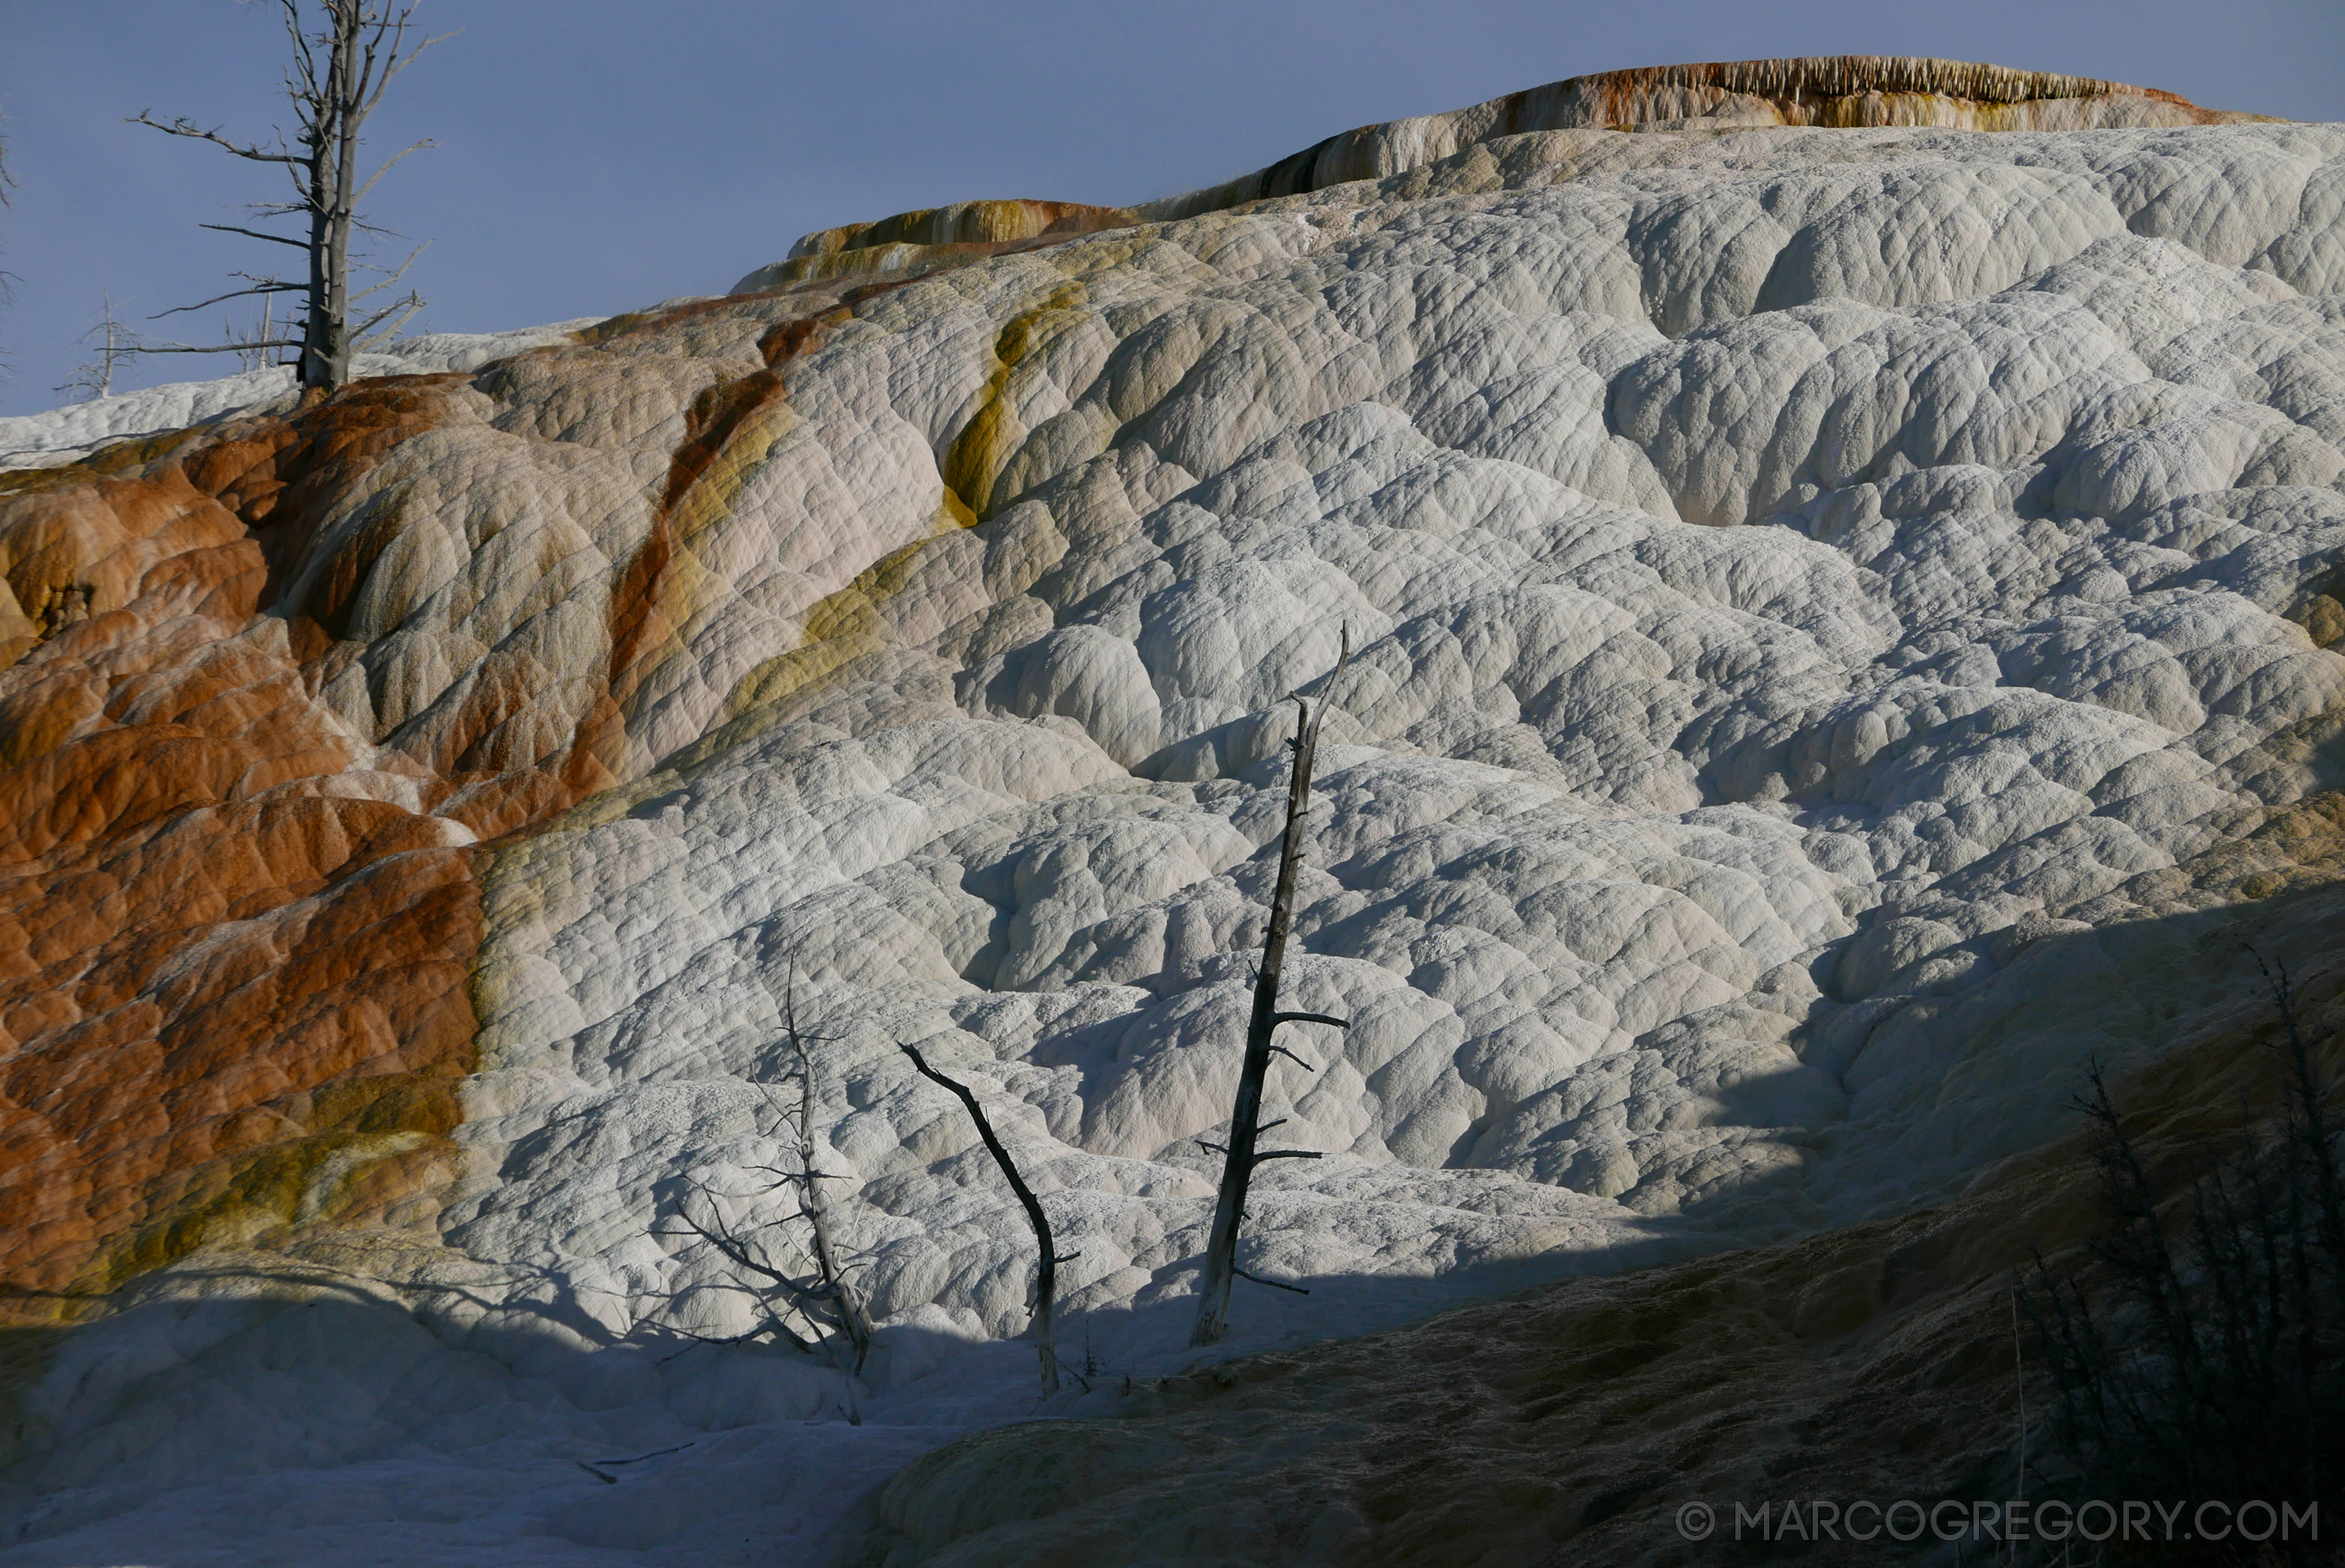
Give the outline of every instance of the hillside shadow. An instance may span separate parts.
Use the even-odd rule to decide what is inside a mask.
[[[197,1257],[131,1288],[112,1315],[74,1326],[19,1330],[0,1341],[0,1372],[10,1379],[0,1476],[0,1563],[24,1568],[120,1560],[193,1568],[234,1546],[241,1509],[331,1532],[396,1518],[422,1476],[444,1494],[432,1508],[447,1529],[529,1527],[595,1550],[676,1550],[721,1520],[759,1516],[819,1532],[867,1516],[875,1487],[913,1458],[969,1431],[1023,1420],[1120,1414],[1128,1398],[1236,1362],[1273,1363],[1327,1341],[1412,1329],[1464,1306],[1537,1295],[1561,1279],[1634,1275],[1775,1239],[1947,1202],[2075,1129],[2070,1102],[2096,1056],[2119,1078],[2195,1045],[2252,1036],[2270,1008],[2255,955],[2289,966],[2308,1009],[2336,996],[2345,943],[2345,884],[2317,881],[2255,898],[2039,937],[1973,987],[1829,1005],[1799,1043],[1812,1054],[1837,1020],[1856,1016],[1861,1031],[1836,1074],[1848,1096],[1848,1119],[1812,1132],[1818,1157],[1805,1169],[1705,1196],[1674,1218],[1616,1219],[1547,1253],[1473,1263],[1434,1277],[1281,1272],[1278,1225],[1256,1224],[1247,1266],[1308,1295],[1241,1281],[1226,1340],[1193,1350],[1195,1259],[1163,1268],[1126,1304],[1068,1302],[1058,1333],[1067,1392],[1043,1401],[1027,1340],[977,1341],[924,1322],[885,1328],[862,1383],[795,1352],[650,1333],[615,1336],[562,1278],[504,1268],[398,1291],[286,1254]]]
[[[2326,1002],[2345,978],[2345,882],[2322,870],[2304,873],[2305,883],[2247,898],[2045,934],[2008,954],[1991,974],[1958,989],[1876,995],[1853,1003],[1828,1003],[1793,1040],[1803,1059],[1832,1072],[1847,1097],[1842,1119],[1810,1129],[1816,1151],[1798,1184],[1813,1224],[1847,1224],[1953,1198],[1993,1165],[2030,1152],[2074,1129],[2074,1102],[2094,1060],[2119,1078],[2209,1038],[2259,1027],[2271,1016],[2270,986],[2258,963],[2284,964],[2310,1004]],[[1730,1191],[1686,1211],[1687,1219],[1736,1226],[1746,1219],[1746,1196]]]

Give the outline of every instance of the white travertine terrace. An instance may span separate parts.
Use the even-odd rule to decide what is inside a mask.
[[[1277,1172],[1251,1230],[1262,1269],[1288,1276],[1413,1272],[1605,1248],[1687,1219],[1749,1238],[1913,1202],[2056,1130],[2079,1041],[2021,1036],[1996,1071],[1950,1095],[1970,1013],[1881,1002],[1990,991],[2028,946],[2305,793],[2315,766],[2297,734],[2337,707],[2345,664],[2293,621],[2345,542],[2345,322],[2328,283],[2345,143],[2333,130],[2275,127],[2067,135],[1808,131],[1690,139],[1559,132],[1480,148],[1468,162],[1200,221],[1103,235],[917,282],[875,301],[787,375],[789,418],[693,549],[711,578],[631,730],[641,769],[700,742],[607,809],[508,852],[492,878],[484,1076],[472,1136],[507,1150],[450,1232],[469,1250],[555,1269],[621,1325],[681,1290],[706,1332],[739,1333],[750,1308],[714,1254],[648,1240],[663,1191],[771,1160],[754,1082],[775,1070],[772,1002],[790,971],[824,1034],[826,1089],[883,1315],[942,1307],[998,1335],[1023,1322],[1026,1240],[966,1130],[909,1072],[896,1040],[978,1070],[1026,1112],[1019,1148],[1066,1196],[1077,1310],[1185,1288],[1250,983],[1293,689],[1328,669],[1343,625],[1361,647],[1332,721],[1299,929],[1298,1004],[1356,1020],[1298,1043],[1321,1071],[1277,1080],[1281,1137],[1329,1157]],[[856,654],[817,688],[766,697],[758,669],[797,645],[802,607],[947,510],[939,458],[986,522],[911,556]]]
[[[1024,1323],[1032,1243],[959,1112],[911,1074],[900,1041],[976,1081],[1058,1219],[1065,1310],[1170,1345],[1211,1206],[1210,1139],[1228,1110],[1283,789],[1284,696],[1325,671],[1346,626],[1358,651],[1329,721],[1289,979],[1291,1003],[1356,1022],[1288,1031],[1316,1070],[1273,1073],[1276,1143],[1326,1155],[1268,1169],[1248,1228],[1250,1269],[1325,1287],[1313,1307],[1242,1299],[1280,1333],[1326,1333],[1377,1320],[1347,1280],[1488,1281],[1638,1262],[1910,1207],[2055,1133],[2087,1052],[2139,1061],[2158,1041],[2093,1007],[2125,979],[2035,944],[2156,911],[2187,864],[2320,786],[2345,681],[2332,579],[2345,539],[2345,128],[2264,124],[1980,134],[1947,129],[1557,130],[1483,139],[1366,181],[1104,232],[921,278],[861,300],[809,347],[670,510],[658,494],[696,395],[761,368],[752,345],[795,297],[746,295],[607,365],[526,356],[484,372],[461,419],[401,449],[349,503],[349,531],[396,503],[402,521],[358,599],[348,672],[320,697],[373,744],[543,755],[585,722],[626,563],[666,528],[675,560],[606,760],[614,786],[495,859],[477,986],[485,1068],[468,1090],[470,1173],[444,1240],[489,1268],[446,1315],[481,1336],[531,1323],[585,1346],[654,1324],[740,1334],[757,1303],[713,1248],[658,1231],[695,1182],[772,1215],[795,1206],[755,1173],[782,1150],[774,996],[792,984],[818,1046],[825,1169],[877,1314],[905,1336],[1009,1336]],[[531,704],[489,737],[450,728],[471,684],[524,680]],[[93,1420],[78,1464],[131,1451]]]

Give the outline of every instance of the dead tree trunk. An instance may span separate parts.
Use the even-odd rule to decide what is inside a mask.
[[[1046,1213],[996,1134],[977,1098],[967,1087],[936,1070],[909,1045],[899,1046],[921,1075],[954,1093],[965,1104],[983,1141],[1023,1207],[1036,1238],[1039,1259],[1033,1323],[1036,1338],[1042,1392],[1046,1397],[1059,1391],[1059,1370],[1055,1350],[1053,1325],[1057,1264],[1073,1261],[1079,1254],[1056,1255],[1053,1233]]]
[[[1233,1279],[1242,1276],[1294,1291],[1300,1288],[1247,1276],[1237,1265],[1236,1253],[1252,1173],[1261,1164],[1276,1159],[1319,1159],[1320,1153],[1303,1150],[1257,1150],[1258,1135],[1280,1124],[1259,1125],[1265,1080],[1273,1052],[1295,1057],[1273,1042],[1276,1026],[1287,1022],[1313,1022],[1347,1029],[1348,1021],[1322,1015],[1278,1011],[1277,1001],[1307,813],[1318,735],[1335,683],[1348,661],[1351,647],[1346,628],[1338,662],[1328,679],[1316,710],[1299,692],[1285,828],[1280,857],[1227,1148],[1206,1144],[1224,1153],[1224,1167],[1207,1255],[1198,1311],[1190,1342],[1194,1347],[1215,1344],[1224,1333]]]
[[[284,86],[299,117],[297,146],[280,138],[273,147],[238,142],[181,118],[163,122],[143,110],[133,121],[178,136],[212,143],[241,159],[283,167],[293,185],[292,200],[260,205],[265,218],[300,217],[307,223],[304,239],[225,223],[201,226],[304,250],[307,277],[299,282],[270,274],[238,273],[248,286],[158,315],[175,315],[244,296],[300,293],[306,306],[299,338],[247,338],[203,347],[180,344],[141,346],[142,353],[244,353],[276,348],[297,349],[300,385],[332,392],[349,380],[352,353],[372,335],[386,335],[423,303],[412,292],[352,326],[352,304],[395,284],[420,248],[374,286],[352,292],[349,277],[352,232],[370,227],[357,217],[358,203],[390,167],[429,141],[413,143],[360,181],[358,158],[362,126],[395,76],[440,37],[406,44],[415,4],[393,5],[384,0],[318,0],[325,17],[315,32],[303,25],[301,0],[279,0],[293,50]]]
[[[310,241],[305,326],[299,376],[303,387],[338,388],[349,380],[349,356],[347,318],[349,234],[354,213],[350,194],[355,186],[358,132],[367,108],[354,99],[351,88],[358,79],[360,7],[350,0],[326,0],[333,29],[325,82],[306,84],[308,99],[320,107],[309,143]],[[298,57],[305,69],[315,58],[304,52]]]

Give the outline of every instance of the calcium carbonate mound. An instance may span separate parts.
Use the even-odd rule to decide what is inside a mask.
[[[2145,961],[2140,921],[2235,899],[2271,828],[2334,784],[2345,665],[2345,129],[2201,121],[2141,89],[2078,131],[1756,117],[1732,82],[1632,134],[1602,118],[1378,129],[1367,178],[1289,177],[1175,212],[1051,209],[1024,230],[889,219],[887,258],[833,235],[732,295],[616,321],[431,382],[277,543],[247,621],[205,608],[279,717],[283,798],[428,822],[364,876],[330,871],[250,906],[250,931],[408,894],[421,856],[466,891],[426,944],[473,1009],[457,1110],[331,1158],[419,1184],[430,1201],[364,1211],[410,1239],[320,1240],[335,1196],[148,1276],[146,1304],[81,1333],[30,1397],[20,1563],[69,1562],[182,1532],[226,1543],[270,1487],[273,1540],[357,1561],[732,1561],[805,1550],[894,1466],[961,1429],[1030,1413],[1032,1236],[959,1106],[912,1071],[905,1044],[977,1089],[1058,1228],[1063,1354],[1113,1378],[1179,1364],[1264,924],[1297,690],[1330,702],[1285,1001],[1351,1024],[1291,1026],[1270,1083],[1275,1145],[1320,1154],[1264,1168],[1241,1263],[1311,1295],[1241,1295],[1233,1350],[1361,1331],[1531,1278],[1619,1268],[1911,1209],[2059,1133],[2087,1057],[2138,1064],[2180,1038],[2225,957]],[[792,1222],[789,1005],[811,1038],[817,1163],[881,1340],[860,1384],[806,1356],[751,1346],[771,1299],[709,1229]],[[28,669],[97,668],[100,611],[16,586]],[[162,1010],[245,970],[195,947],[132,989]],[[406,1001],[369,1015],[380,1061],[417,1061]],[[116,626],[191,637],[126,588]],[[60,1226],[57,1256],[111,1258],[101,1230]],[[218,1249],[292,1234],[300,1268]],[[285,1061],[357,1059],[314,1032]],[[205,490],[249,521],[248,480]]]

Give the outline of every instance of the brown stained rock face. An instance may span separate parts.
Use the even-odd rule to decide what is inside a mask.
[[[670,519],[743,425],[783,395],[779,371],[883,283],[807,296],[805,312],[741,324],[721,302],[609,321],[572,349],[505,361],[484,373],[373,379],[297,411],[110,449],[74,467],[0,475],[0,1286],[42,1316],[207,1242],[244,1242],[311,1220],[424,1219],[452,1168],[457,1081],[471,1068],[475,1024],[466,987],[482,931],[474,844],[530,829],[615,780],[644,665],[675,639]],[[410,736],[363,735],[320,693],[364,651],[353,609],[406,524],[396,505],[326,538],[375,469],[407,441],[450,429],[458,402],[486,387],[552,441],[568,440],[563,387],[579,381],[635,400],[653,427],[681,402],[681,430],[642,544],[606,583],[611,658],[576,722],[546,716],[547,672],[525,657],[491,648]],[[756,345],[744,374],[681,373],[658,354],[692,335]]]
[[[1141,220],[1131,209],[1032,200],[982,200],[896,214],[878,221],[848,224],[806,235],[794,246],[787,259],[756,275],[756,288],[786,282],[963,263],[1130,225]]]
[[[480,925],[468,836],[421,812],[454,784],[395,757],[355,767],[367,747],[315,700],[302,645],[326,646],[330,601],[282,619],[261,614],[326,498],[383,452],[433,419],[438,377],[366,386],[291,419],[251,419],[104,476],[85,470],[27,475],[0,496],[0,573],[19,612],[0,678],[0,1282],[49,1309],[200,1244],[368,1206],[389,1213],[441,1163],[474,1026],[465,986]]]

